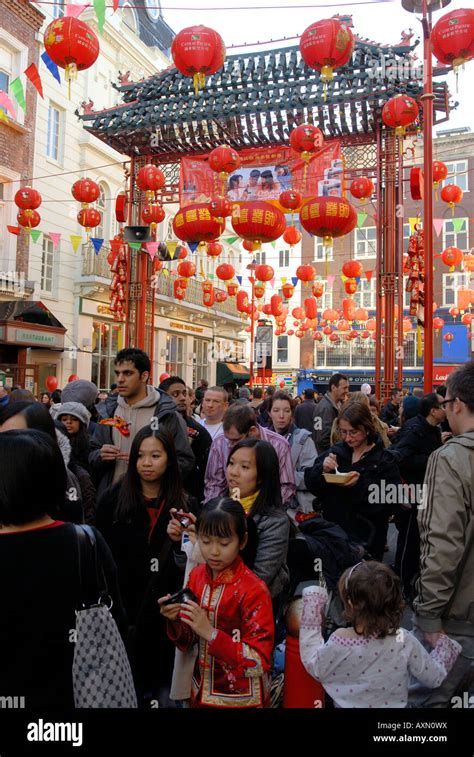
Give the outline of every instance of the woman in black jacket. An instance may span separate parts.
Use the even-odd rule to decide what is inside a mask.
[[[382,440],[376,433],[369,408],[361,403],[353,403],[340,413],[338,420],[339,432],[343,440],[318,457],[313,467],[305,472],[305,482],[308,490],[319,497],[325,519],[338,523],[351,537],[362,541],[366,539],[371,526],[372,534],[369,547],[373,559],[382,560],[384,552],[389,516],[397,510],[403,494],[398,466],[384,448]],[[351,473],[350,479],[343,485],[325,482],[324,473],[333,473],[337,470],[341,473]]]
[[[4,651],[0,660],[0,698],[25,697],[22,706],[30,710],[61,711],[74,709],[72,668],[74,651],[73,631],[76,625],[75,611],[81,605],[80,586],[79,547],[75,526],[59,519],[58,512],[63,506],[66,483],[66,471],[58,446],[50,436],[40,431],[26,429],[12,430],[0,434],[0,594],[0,645]],[[109,549],[99,533],[95,532],[99,563],[104,572],[109,593],[113,601],[112,612],[124,636],[127,626],[118,588],[116,568]],[[82,586],[89,594],[95,591],[95,587]]]
[[[173,543],[167,534],[171,508],[186,512],[194,502],[184,491],[173,440],[167,432],[144,427],[135,436],[130,453],[128,469],[122,480],[105,491],[98,502],[96,525],[108,543],[118,567],[119,583],[131,628],[129,647],[140,704],[154,706],[154,699],[162,706],[169,706],[168,695],[174,659],[174,647],[167,637],[165,623],[159,611],[157,598],[182,588],[185,557],[181,550],[181,542]]]

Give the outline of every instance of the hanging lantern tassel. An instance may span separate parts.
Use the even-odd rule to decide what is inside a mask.
[[[423,354],[422,344],[421,331],[421,327],[418,323],[417,330],[417,354],[419,358],[421,358]]]
[[[195,93],[196,96],[198,96],[199,90],[204,88],[206,83],[206,77],[204,73],[200,72],[193,74],[193,81]]]
[[[325,103],[327,99],[327,94],[328,82],[333,81],[333,68],[328,65],[324,65],[321,69],[321,78],[323,82],[323,99]]]
[[[66,64],[65,73],[65,77],[68,83],[68,99],[71,100],[71,83],[77,80],[78,68],[75,62]]]

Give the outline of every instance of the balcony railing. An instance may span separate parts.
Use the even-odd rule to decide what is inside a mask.
[[[83,250],[84,254],[82,272],[82,276],[96,276],[110,280],[112,277],[110,266],[107,259],[110,250],[107,248],[102,247],[98,254],[96,253],[92,245],[84,245]]]

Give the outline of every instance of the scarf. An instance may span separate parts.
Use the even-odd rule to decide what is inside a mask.
[[[240,502],[244,510],[247,515],[249,514],[259,494],[259,490],[253,494],[243,498],[240,498]]]

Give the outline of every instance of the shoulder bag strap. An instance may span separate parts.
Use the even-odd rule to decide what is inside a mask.
[[[108,594],[106,579],[102,566],[99,567],[99,563],[97,551],[97,542],[95,534],[92,528],[86,525],[79,525],[75,524],[78,548],[79,575],[80,587],[80,603],[83,608],[98,603],[102,597]]]

